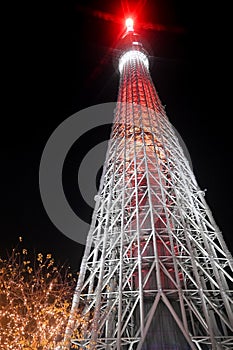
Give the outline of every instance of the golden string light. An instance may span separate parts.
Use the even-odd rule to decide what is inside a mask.
[[[64,267],[59,268],[55,266],[54,260],[50,253],[44,256],[41,252],[31,259],[26,248],[21,249],[17,248],[12,250],[10,257],[6,259],[0,259],[0,350],[51,350],[60,345],[62,341],[70,309],[71,300],[74,290],[76,279],[68,267],[66,270]],[[77,314],[77,321],[81,317]]]

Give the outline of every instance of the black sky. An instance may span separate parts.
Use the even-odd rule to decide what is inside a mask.
[[[229,8],[207,1],[203,8],[203,1],[198,0],[194,2],[165,0],[155,1],[131,1],[125,2],[115,1],[64,1],[48,3],[12,4],[6,14],[8,19],[5,34],[4,63],[1,68],[5,78],[3,87],[7,97],[2,100],[7,103],[6,110],[2,115],[1,180],[2,243],[0,253],[4,254],[17,244],[17,237],[22,236],[26,247],[39,252],[51,252],[59,263],[67,262],[73,269],[78,269],[83,247],[69,239],[55,228],[44,210],[39,191],[38,177],[40,160],[46,141],[59,124],[74,113],[84,108],[100,103],[116,101],[119,76],[114,67],[112,55],[120,33],[123,29],[124,13],[128,3],[132,13],[135,8],[139,8],[136,28],[151,46],[151,74],[162,102],[166,107],[167,115],[184,140],[189,150],[197,181],[202,189],[207,189],[206,198],[214,217],[222,232],[229,249],[233,252],[233,239],[231,234],[232,206],[232,134],[230,105],[232,101],[227,83],[230,82],[230,64],[229,59],[230,35]],[[64,171],[65,177],[64,182],[71,201],[75,202],[77,168],[71,167]],[[78,161],[79,155],[73,153],[73,164]],[[166,30],[156,30],[158,24],[163,25]],[[82,144],[83,150],[87,146],[88,140],[84,140]]]

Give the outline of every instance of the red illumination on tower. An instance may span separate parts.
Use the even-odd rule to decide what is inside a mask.
[[[175,132],[166,115],[150,75],[148,55],[133,28],[133,21],[129,17],[126,22],[126,33],[121,42],[121,54],[119,58],[120,82],[113,126],[100,188],[96,200],[96,204],[78,281],[72,304],[71,313],[66,332],[64,349],[69,349],[70,340],[80,349],[107,350],[231,350],[233,346],[233,293],[230,287],[233,279],[230,274],[232,270],[232,258],[220,233],[183,151]],[[86,324],[77,325],[74,319],[82,304],[82,318]],[[74,332],[82,327],[82,332]]]

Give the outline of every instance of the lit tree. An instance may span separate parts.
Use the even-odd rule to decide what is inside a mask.
[[[68,268],[63,267],[59,268],[55,266],[54,261],[50,253],[44,256],[40,253],[30,260],[27,249],[14,248],[8,259],[0,259],[0,349],[29,350],[51,350],[59,347],[63,338],[63,334],[67,321],[70,308],[70,304],[75,284],[75,279]]]

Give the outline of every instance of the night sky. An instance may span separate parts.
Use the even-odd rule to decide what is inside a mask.
[[[52,253],[58,263],[65,263],[75,270],[79,267],[83,246],[69,239],[55,227],[47,216],[40,197],[38,176],[41,156],[47,140],[58,125],[71,115],[83,109],[97,104],[116,101],[119,76],[114,63],[117,41],[124,25],[124,15],[132,14],[137,17],[135,28],[148,43],[151,65],[151,75],[170,120],[182,137],[189,150],[196,178],[201,188],[206,190],[206,200],[229,248],[233,253],[233,242],[231,226],[232,214],[232,133],[230,107],[232,100],[227,84],[230,80],[230,63],[228,58],[231,42],[228,17],[229,9],[209,1],[205,2],[198,0],[194,2],[180,0],[132,1],[68,1],[22,4],[13,4],[7,13],[9,17],[5,31],[4,63],[1,70],[5,78],[3,88],[7,97],[3,99],[7,106],[2,116],[1,149],[1,243],[0,253],[3,255],[18,243],[18,237],[22,235],[24,247],[37,252]],[[77,187],[77,167],[91,140],[96,144],[109,135],[107,129],[82,139],[73,149],[64,167],[64,189],[74,211],[79,212],[81,203]],[[90,220],[91,212],[82,208],[85,220]]]

